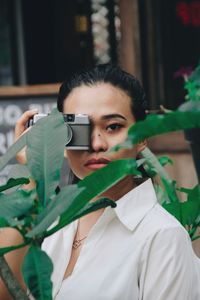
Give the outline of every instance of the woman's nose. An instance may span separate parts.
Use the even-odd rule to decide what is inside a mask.
[[[91,138],[91,150],[95,152],[106,151],[108,150],[108,145],[106,137],[101,132],[97,131],[93,131]]]

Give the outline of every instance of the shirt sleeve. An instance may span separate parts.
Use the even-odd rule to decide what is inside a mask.
[[[140,300],[200,300],[200,264],[198,259],[195,255],[192,248],[190,239],[187,232],[181,227],[177,227],[160,230],[156,235],[150,237],[144,247],[141,259],[141,271],[139,283],[140,287]]]

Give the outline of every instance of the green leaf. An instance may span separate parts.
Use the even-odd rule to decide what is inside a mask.
[[[100,193],[106,190],[115,184],[124,177],[128,175],[134,174],[135,175],[142,175],[140,174],[142,173],[137,170],[138,165],[136,160],[131,158],[129,159],[122,159],[110,162],[108,165],[104,167],[89,175],[79,182],[78,185],[80,187],[84,187],[86,188],[83,193],[87,196],[92,197],[89,199],[91,199]]]
[[[49,235],[50,234],[61,228],[70,223],[74,216],[80,212],[80,210],[84,208],[85,204],[96,196],[99,195],[114,185],[127,175],[140,175],[141,173],[137,170],[138,162],[134,159],[120,159],[122,160],[117,160],[110,163],[105,167],[100,169],[86,177],[78,183],[79,187],[85,188],[74,200],[70,208],[64,212],[64,216],[61,216],[59,223],[55,227],[54,229],[49,231]]]
[[[180,221],[183,226],[188,225],[193,225],[195,228],[196,221],[198,218],[200,214],[200,185],[198,185],[191,189],[189,193],[187,190],[188,196],[188,197],[187,201],[183,202],[171,203],[164,203],[163,206],[165,208]]]
[[[176,189],[179,191],[187,194],[189,194],[191,191],[191,189],[182,187]]]
[[[87,214],[97,210],[101,208],[104,208],[108,206],[114,207],[113,208],[117,206],[116,202],[113,201],[107,198],[102,198],[98,200],[97,200],[94,202],[88,203],[76,214],[73,217],[70,221],[71,222]],[[64,215],[63,213],[61,222],[65,221],[64,220]]]
[[[191,240],[193,241],[196,240],[200,238],[200,235],[198,235],[193,237],[192,238]]]
[[[186,96],[187,101],[188,100],[195,101],[200,101],[200,61],[198,65],[195,69],[187,79],[184,86],[187,90],[188,92]]]
[[[171,159],[167,156],[161,156],[163,157],[159,157],[158,159],[161,165],[164,166],[169,163],[172,165],[173,165],[173,160]]]
[[[158,115],[154,114],[150,115],[143,121],[137,122],[130,127],[128,132],[128,136],[127,140],[123,143],[118,145],[113,148],[114,150],[118,150],[121,148],[129,148],[146,139],[147,138],[161,134],[165,133],[184,129],[200,127],[200,110],[199,108],[195,110],[192,109],[187,111],[178,111],[167,113],[163,115]],[[199,107],[197,103],[196,107]]]
[[[108,206],[115,207],[116,207],[116,203],[113,201],[109,199],[105,198],[102,198],[94,202],[88,203],[74,215],[71,218],[71,220],[68,216],[68,214],[63,213],[61,216],[60,220],[58,225],[49,230],[46,236],[48,236],[52,234],[70,223],[79,218],[87,214],[97,210],[101,208],[104,208]]]
[[[53,265],[48,255],[37,246],[31,246],[28,251],[28,252],[25,257],[22,267],[22,271],[26,285],[35,299],[40,300],[51,300],[52,298],[52,283],[50,278],[53,270]]]
[[[0,192],[4,191],[5,190],[9,189],[13,187],[25,184],[28,184],[29,183],[29,179],[27,178],[21,178],[13,179],[15,178],[10,178],[5,185],[0,186]]]
[[[5,219],[10,218],[19,217],[25,214],[30,210],[34,203],[34,200],[36,196],[35,190],[28,191],[22,190],[18,190],[18,191],[8,194],[6,194],[0,193],[0,217],[4,218]]]
[[[192,188],[188,194],[188,201],[195,201],[199,203],[200,205],[200,186],[198,183],[193,189]]]
[[[144,166],[146,170],[146,165],[152,171],[153,169],[155,173],[159,175],[166,191],[167,191],[168,199],[169,199],[168,202],[179,202],[176,192],[175,182],[171,180],[168,174],[161,164],[160,163],[158,159],[148,147],[144,147],[146,148],[142,151],[141,152],[141,156],[145,158],[145,162]],[[148,168],[147,171],[148,173]]]
[[[12,219],[14,218],[8,218],[7,216],[6,220],[8,224],[8,228],[9,227],[15,228],[20,226],[20,228],[25,225],[24,217],[22,220],[18,220],[17,218]]]
[[[46,117],[39,120],[32,128],[29,132],[27,139],[27,166],[37,184],[37,189],[39,198],[44,207],[48,202],[49,198],[54,194],[60,178],[60,171],[63,161],[64,156],[65,142],[67,138],[68,131],[66,126],[64,122],[63,115],[56,110],[54,110],[51,114]]]
[[[85,205],[89,201],[115,184],[127,175],[136,174],[141,174],[137,169],[137,161],[134,159],[123,159],[121,160],[113,161],[103,168],[98,170],[86,177],[77,184],[79,185],[73,185],[62,189],[60,193],[55,197],[55,201],[50,203],[46,209],[40,214],[36,220],[36,225],[27,235],[27,237],[31,237],[35,236],[40,235],[52,224],[61,213],[65,213],[65,218],[66,222],[72,219],[74,215],[78,213]],[[77,194],[74,193],[77,189]],[[60,226],[58,223],[58,227]]]
[[[184,226],[189,225],[193,225],[198,215],[199,215],[200,207],[199,203],[187,201],[185,202],[164,203],[163,206],[166,210],[179,220],[182,225]]]
[[[154,183],[154,187],[156,194],[158,202],[162,205],[162,204],[166,202],[167,203],[169,203],[169,198],[167,194],[159,184]]]
[[[70,210],[73,205],[74,201],[78,195],[82,192],[84,188],[80,188],[76,185],[70,185],[72,186],[67,186],[63,188],[57,196],[50,202],[49,203],[37,217],[35,221],[35,226],[31,231],[27,233],[26,237],[33,237],[37,235],[42,235],[55,220],[67,209],[69,209]]]
[[[177,195],[176,190],[176,181],[174,181],[170,179],[171,180],[166,180],[163,178],[161,178],[163,185],[169,198],[170,202],[178,202],[180,201]]]
[[[0,256],[2,256],[7,253],[12,251],[18,249],[25,247],[27,244],[28,243],[24,243],[14,246],[0,248]]]
[[[9,226],[9,224],[7,220],[3,218],[0,218],[0,228],[7,227]]]
[[[149,156],[147,160],[145,160],[146,163],[144,165],[145,170],[149,176],[150,177],[152,178],[153,177],[157,175],[159,171],[154,165],[155,164],[150,163],[149,158]],[[157,159],[160,164],[160,165],[164,167],[167,163],[171,163],[169,164],[173,165],[173,162],[169,157],[165,156],[161,156],[163,157],[158,157]]]
[[[0,170],[2,170],[11,159],[16,156],[16,155],[21,149],[25,147],[26,143],[26,138],[28,133],[29,132],[25,133],[12,145],[10,147],[5,154],[1,157],[0,158]]]
[[[147,163],[145,164],[144,165],[145,172],[149,175],[148,176],[152,178],[156,176],[157,175],[157,171],[155,167],[151,166]]]

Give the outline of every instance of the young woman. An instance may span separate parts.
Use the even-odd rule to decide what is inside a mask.
[[[52,259],[54,266],[52,278],[54,299],[59,300],[107,300],[119,299],[117,300],[200,300],[200,293],[197,260],[193,252],[188,234],[178,221],[166,212],[157,202],[155,193],[150,179],[138,185],[132,176],[128,176],[122,180],[102,195],[116,201],[117,205],[114,209],[110,207],[93,212],[70,224],[44,241],[42,247]],[[127,131],[130,126],[137,121],[145,118],[145,98],[143,90],[136,78],[115,66],[103,65],[75,75],[72,79],[61,86],[58,98],[58,108],[62,113],[79,114],[87,114],[91,121],[91,148],[87,150],[66,150],[66,156],[73,174],[80,180],[96,170],[105,166],[115,159],[134,157],[145,147],[145,142],[138,145],[132,149],[124,149],[114,153],[109,151],[113,146],[124,141],[127,136]],[[24,114],[16,126],[16,139],[24,130],[24,126],[30,116],[36,112],[31,111]]]

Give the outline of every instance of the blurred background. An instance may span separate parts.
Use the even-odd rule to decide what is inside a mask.
[[[121,64],[125,69],[139,77],[143,82],[148,98],[150,108],[155,108],[162,104],[169,108],[176,108],[183,100],[184,95],[182,74],[190,72],[196,66],[199,59],[200,47],[200,1],[195,0],[69,0],[0,0],[0,86],[44,84],[56,83],[64,80],[80,67],[91,66],[101,63],[112,62]]]
[[[41,0],[0,0],[0,155],[4,154],[13,142],[13,129],[16,121],[25,110],[38,107],[40,112],[47,113],[55,106],[56,98],[60,83],[80,68],[111,62],[119,64],[127,71],[137,76],[143,84],[147,95],[149,109],[155,111],[162,105],[168,109],[175,109],[184,102],[185,93],[183,75],[189,75],[196,66],[200,57],[200,0]],[[181,186],[191,187],[198,183],[189,146],[185,140],[182,132],[175,132],[151,139],[149,143],[151,149],[158,155],[169,155],[174,161],[174,165],[167,167],[171,176],[178,181]],[[7,178],[13,163],[12,161],[0,174],[0,183],[4,182]]]

